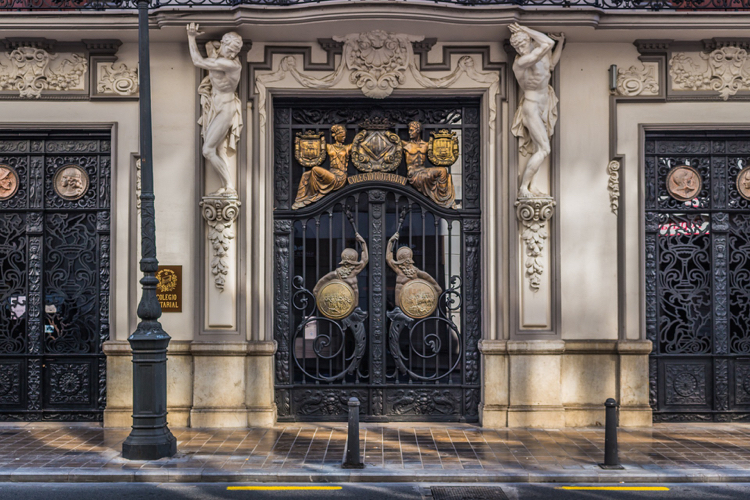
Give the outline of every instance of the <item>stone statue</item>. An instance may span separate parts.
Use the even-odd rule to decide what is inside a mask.
[[[517,53],[512,67],[517,81],[523,92],[511,128],[513,134],[520,139],[520,151],[525,156],[532,154],[527,163],[523,172],[518,194],[518,198],[546,197],[547,195],[531,186],[534,177],[551,150],[550,141],[557,119],[557,106],[558,100],[552,87],[549,83],[552,71],[559,61],[565,38],[563,34],[547,35],[515,23],[509,26],[512,33],[510,41]]]
[[[455,191],[451,175],[446,167],[425,167],[426,158],[428,149],[428,143],[421,139],[421,123],[417,121],[411,121],[408,126],[410,141],[406,142],[402,141],[403,149],[407,167],[407,179],[417,190],[441,206],[455,208]]]
[[[207,163],[216,170],[221,180],[222,186],[214,195],[236,196],[236,190],[233,184],[226,156],[227,151],[235,152],[242,127],[242,104],[236,92],[240,79],[242,66],[237,57],[243,46],[242,38],[236,32],[228,32],[222,37],[221,42],[211,41],[206,44],[207,57],[203,58],[198,49],[195,37],[203,33],[198,31],[199,25],[191,22],[187,27],[190,54],[194,65],[208,71],[208,75],[201,83],[198,89],[201,99],[202,114],[198,122],[202,128],[203,145],[202,153]]]
[[[348,248],[344,249],[341,255],[341,261],[336,269],[328,273],[319,279],[313,290],[313,295],[318,297],[321,290],[329,283],[334,280],[341,280],[350,286],[353,292],[355,299],[359,296],[357,275],[365,268],[369,261],[368,249],[364,238],[358,233],[355,234],[356,241],[360,243],[362,249],[361,260],[358,261],[358,254],[355,248]]]
[[[340,125],[333,125],[330,132],[335,143],[326,145],[326,149],[330,162],[330,170],[319,166],[313,167],[302,175],[295,201],[291,209],[298,209],[322,199],[326,194],[339,189],[345,185],[347,177],[347,168],[352,145],[343,144],[346,137],[346,129]]]
[[[435,291],[434,299],[435,303],[442,292],[442,290],[438,283],[427,273],[418,269],[414,264],[413,253],[409,247],[405,246],[400,247],[396,253],[396,258],[394,261],[393,252],[394,246],[399,237],[399,233],[397,231],[389,240],[386,252],[386,260],[388,264],[397,275],[395,291],[395,303],[402,308],[401,294],[406,284],[415,280],[422,280]]]

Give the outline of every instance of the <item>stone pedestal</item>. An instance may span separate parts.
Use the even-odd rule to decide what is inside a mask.
[[[652,410],[649,404],[649,384],[648,380],[649,366],[649,355],[652,349],[652,342],[648,340],[619,341],[617,347],[619,355],[620,400],[619,423],[622,427],[652,426]]]
[[[519,224],[520,245],[519,250],[520,260],[520,320],[519,325],[521,329],[547,330],[551,328],[552,296],[550,254],[548,242],[549,237],[548,222],[554,213],[555,201],[550,197],[535,197],[533,198],[520,198],[515,202],[517,219]]]
[[[270,427],[276,423],[276,410],[274,394],[274,366],[276,347],[276,341],[262,342],[255,342],[247,343],[246,374],[247,385],[246,390],[247,427]]]
[[[206,329],[237,329],[237,300],[238,296],[237,275],[237,247],[234,224],[239,215],[240,203],[237,196],[209,195],[203,197],[200,203],[203,216],[207,224],[207,241],[206,254],[207,258],[206,273]]]
[[[248,425],[245,401],[246,392],[245,361],[248,345],[244,342],[192,342],[190,348],[193,358],[193,404],[190,414],[191,428],[244,428]]]
[[[480,422],[483,427],[491,428],[508,427],[509,386],[509,365],[507,353],[507,342],[503,340],[480,340],[478,347],[482,357],[482,368],[483,372],[482,379],[482,401],[480,405]]]

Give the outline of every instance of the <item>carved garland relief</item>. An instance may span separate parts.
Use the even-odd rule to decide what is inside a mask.
[[[721,98],[725,101],[740,90],[750,90],[750,68],[748,68],[748,55],[745,49],[732,46],[718,47],[709,53],[702,52],[698,54],[705,63],[699,65],[694,58],[683,52],[675,53],[669,62],[673,90],[690,90],[695,91],[712,90],[718,92]]]
[[[26,46],[22,46],[6,54],[8,65],[0,63],[0,90],[18,90],[20,97],[28,98],[39,98],[44,90],[55,90],[59,91],[84,90],[84,77],[88,68],[88,61],[83,54],[71,53],[66,57],[56,61],[61,54],[52,54],[41,48]]]

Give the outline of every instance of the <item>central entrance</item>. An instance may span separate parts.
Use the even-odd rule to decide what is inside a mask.
[[[275,304],[274,337],[278,344],[275,375],[276,402],[279,420],[345,420],[348,398],[357,396],[365,420],[477,421],[480,396],[480,373],[478,343],[481,337],[480,252],[481,242],[479,101],[460,99],[390,99],[386,101],[274,100],[274,246]]]

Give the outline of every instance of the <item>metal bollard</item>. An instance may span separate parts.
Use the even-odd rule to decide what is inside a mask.
[[[599,466],[604,469],[623,469],[619,462],[617,437],[618,417],[617,413],[618,405],[617,401],[612,398],[608,398],[605,403],[606,410],[605,417],[605,440],[604,463]]]
[[[359,435],[359,413],[360,403],[357,397],[351,397],[348,402],[348,436],[344,459],[342,463],[342,468],[349,469],[360,469],[364,468],[364,463],[362,463],[360,458]]]

